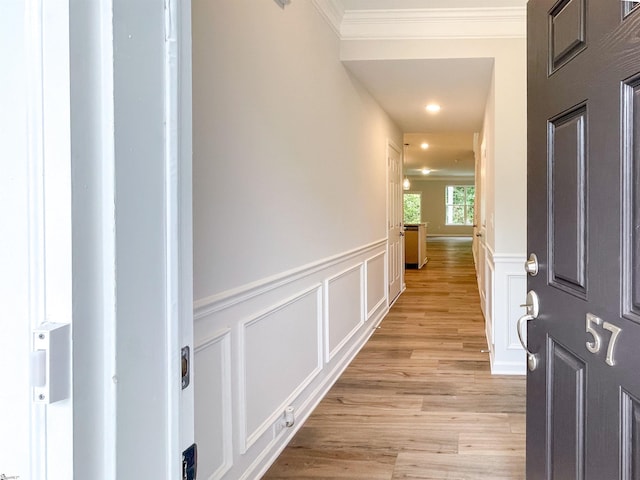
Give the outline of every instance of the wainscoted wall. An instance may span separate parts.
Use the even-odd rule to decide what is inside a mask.
[[[485,315],[487,340],[490,348],[491,367],[494,374],[526,374],[526,361],[524,351],[519,341],[517,331],[517,320],[524,313],[524,309],[520,306],[526,299],[526,290],[527,280],[523,265],[526,260],[525,256],[494,253],[491,248],[485,245],[486,254],[485,263],[484,290],[481,294],[482,307]]]
[[[386,271],[386,239],[198,302],[194,312],[196,441],[199,447],[199,479],[255,479],[265,471],[369,337],[388,310]],[[284,412],[290,405],[294,408],[295,424],[290,427],[285,426]]]

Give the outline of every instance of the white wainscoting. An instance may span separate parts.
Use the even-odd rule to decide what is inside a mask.
[[[487,321],[487,339],[490,346],[491,369],[493,374],[526,374],[526,360],[524,351],[518,340],[517,331],[517,320],[525,312],[520,306],[526,299],[526,290],[527,278],[524,269],[525,255],[496,254],[487,246],[487,263],[485,282],[485,317]]]
[[[221,294],[197,301],[194,316],[194,365],[196,442],[199,448],[199,479],[255,479],[262,475],[371,335],[389,309],[385,277],[386,239]],[[284,410],[290,406],[294,408],[295,423],[291,428],[284,425]]]

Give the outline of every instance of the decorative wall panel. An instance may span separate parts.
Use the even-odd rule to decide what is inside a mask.
[[[327,341],[327,361],[332,358],[364,321],[362,281],[363,273],[363,265],[358,265],[327,280],[326,285],[326,310],[328,317],[326,324],[327,331],[326,335]]]
[[[246,322],[241,337],[241,351],[245,353],[242,357],[243,366],[240,383],[243,387],[245,412],[246,447],[252,444],[255,438],[266,431],[279,415],[283,413],[288,401],[310,382],[321,368],[321,349],[322,341],[320,332],[321,318],[320,285],[272,307],[266,312]]]
[[[385,254],[381,253],[369,259],[365,262],[366,274],[366,291],[367,321],[376,311],[386,300],[386,285],[384,280],[385,258]]]

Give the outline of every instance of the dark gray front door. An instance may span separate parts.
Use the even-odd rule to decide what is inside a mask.
[[[528,250],[537,254],[541,266],[538,275],[529,277],[529,289],[539,294],[540,315],[528,324],[528,347],[538,358],[539,366],[528,374],[527,423],[527,479],[640,480],[640,8],[633,9],[639,3],[614,0],[528,0],[528,110]]]

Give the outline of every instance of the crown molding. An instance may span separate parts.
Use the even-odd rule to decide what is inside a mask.
[[[341,0],[313,0],[313,4],[332,28],[338,37],[341,36],[340,32],[341,26],[345,12],[344,7]]]
[[[339,31],[342,40],[386,40],[409,39],[477,39],[500,38],[526,38],[526,7],[497,7],[495,8],[456,8],[422,9],[360,10],[348,10],[343,13]],[[339,0],[326,0],[330,3],[338,5]],[[314,0],[315,4],[321,0]]]

